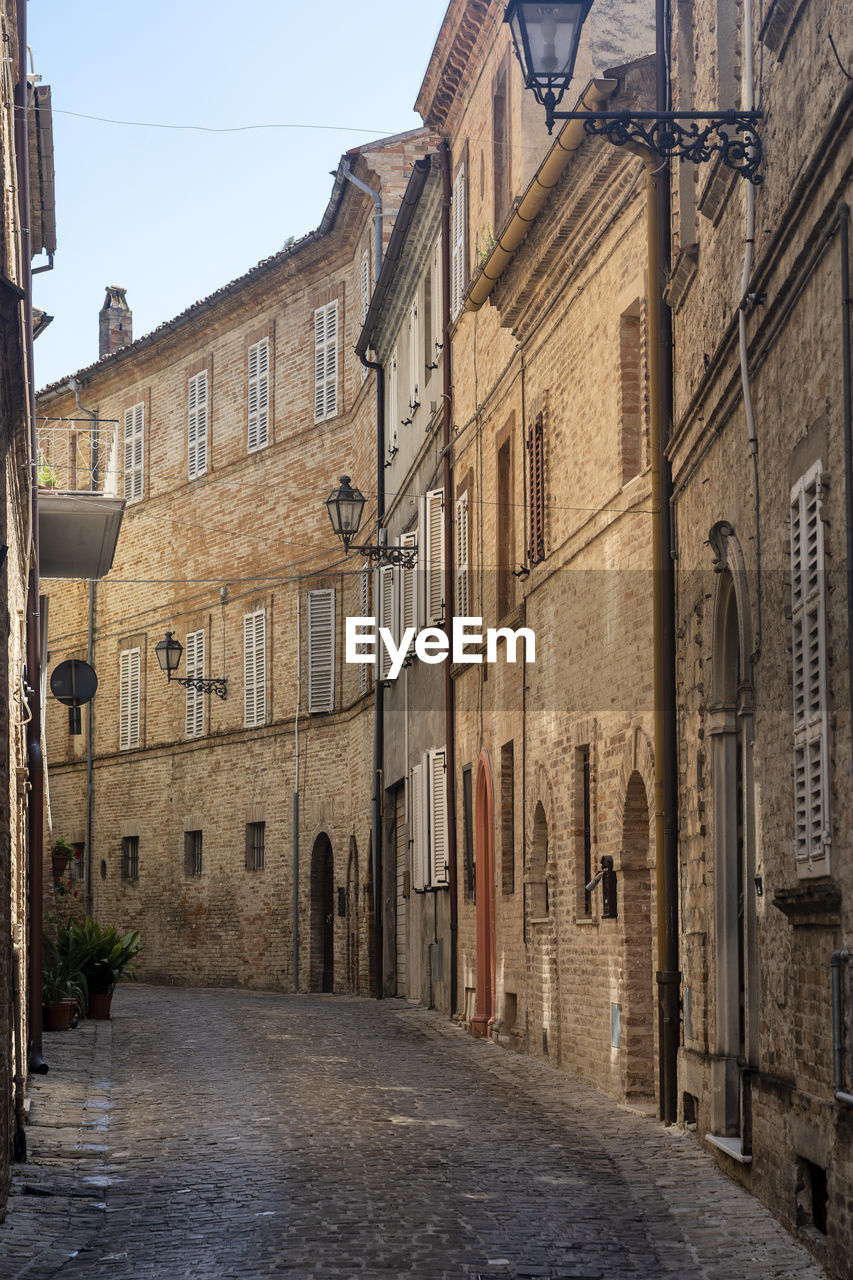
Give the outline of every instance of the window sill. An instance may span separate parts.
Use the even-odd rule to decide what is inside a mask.
[[[791,922],[795,926],[810,926],[837,927],[841,922],[841,893],[836,884],[829,883],[804,882],[793,888],[777,890],[773,898],[773,903]]]
[[[726,1154],[740,1164],[747,1165],[752,1164],[752,1156],[743,1154],[742,1147],[742,1139],[733,1137],[728,1137],[706,1133],[705,1140],[713,1146]]]

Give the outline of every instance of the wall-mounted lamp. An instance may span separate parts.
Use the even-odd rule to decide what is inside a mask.
[[[155,652],[161,670],[165,672],[170,683],[173,679],[180,685],[207,694],[214,693],[223,700],[227,697],[227,678],[180,677],[174,674],[177,670],[184,647],[174,636],[172,632],[166,632],[165,638],[155,646]]]
[[[331,493],[325,503],[334,532],[343,542],[346,555],[351,548],[372,563],[410,568],[414,568],[417,562],[417,546],[397,547],[381,542],[375,545],[353,545],[352,540],[357,535],[366,499],[357,488],[352,488],[349,476],[341,476],[339,488]]]

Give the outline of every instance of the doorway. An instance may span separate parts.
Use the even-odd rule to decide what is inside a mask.
[[[310,990],[314,992],[332,992],[334,988],[334,861],[332,847],[327,833],[321,833],[314,842],[311,864],[311,942],[310,965]]]

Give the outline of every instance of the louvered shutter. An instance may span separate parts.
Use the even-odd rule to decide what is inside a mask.
[[[426,756],[429,841],[429,879],[432,886],[440,887],[448,884],[447,798],[446,797],[445,752],[443,748],[428,751]]]
[[[528,451],[528,549],[530,564],[537,564],[545,558],[545,526],[544,454],[543,418],[540,412],[529,429],[527,445]]]
[[[253,452],[266,447],[269,442],[269,339],[265,338],[249,347],[248,356],[248,401],[247,452]]]
[[[454,183],[452,197],[452,247],[451,270],[451,310],[454,317],[458,315],[462,308],[467,278],[466,243],[466,184],[465,165],[460,168]]]
[[[337,300],[317,309],[314,314],[315,326],[315,381],[314,414],[315,422],[325,421],[337,414],[338,371],[338,302]]]
[[[140,403],[125,411],[124,419],[124,496],[128,503],[139,501],[143,497],[144,485],[144,404]]]
[[[469,531],[468,516],[469,508],[467,489],[457,499],[455,507],[456,592],[456,613],[460,618],[469,616],[470,603],[469,582]]]
[[[400,637],[406,628],[411,627],[417,629],[418,625],[417,592],[417,564],[410,568],[403,568],[399,569],[400,583]],[[414,548],[417,544],[417,532],[413,531],[403,535],[400,539],[400,546],[407,548]]]
[[[420,330],[417,299],[411,305],[409,316],[408,332],[409,344],[409,407],[412,412],[418,407],[420,399]]]
[[[431,276],[431,311],[433,352],[431,358],[433,363],[437,362],[438,356],[443,344],[443,300],[442,277],[442,239],[440,235],[434,249]]]
[[[266,719],[266,671],[265,632],[265,610],[261,609],[251,613],[244,615],[244,723],[248,728],[263,725]]]
[[[359,574],[359,617],[371,617],[370,611],[370,591],[371,571],[365,566]],[[361,694],[366,692],[369,686],[369,680],[370,664],[361,662],[358,666],[358,692]]]
[[[427,882],[427,853],[428,843],[426,825],[426,812],[424,778],[424,769],[422,764],[416,764],[410,771],[410,801],[409,806],[410,840],[412,852],[412,888],[416,891],[423,891]]]
[[[188,686],[185,691],[186,696],[185,713],[185,730],[187,738],[195,738],[204,734],[205,703],[205,694]],[[205,678],[205,633],[203,629],[186,634],[185,642],[186,677]]]
[[[792,665],[794,718],[795,851],[799,875],[806,876],[828,874],[830,845],[828,708],[826,649],[824,527],[820,512],[823,495],[820,461],[794,487],[791,494],[791,571],[793,644]]]
[[[202,371],[188,380],[188,479],[195,479],[205,474],[207,470],[208,381],[207,371]]]
[[[334,689],[335,589],[323,589],[308,592],[308,708],[310,713],[331,712],[334,708]]]
[[[378,571],[379,625],[390,630],[396,641],[397,631],[395,612],[394,569],[390,566],[383,566]],[[378,679],[383,680],[387,679],[391,664],[391,658],[386,648],[378,636],[377,647]]]
[[[396,347],[391,356],[388,368],[388,419],[390,426],[390,445],[392,449],[396,449],[398,444],[398,430],[400,422],[397,361],[397,352]]]
[[[425,518],[423,523],[425,547],[425,615],[427,623],[437,625],[444,621],[444,531],[443,527],[444,495],[443,490],[434,490],[426,493],[425,506]]]
[[[120,659],[120,750],[126,750],[140,746],[141,650],[137,647],[132,649],[121,651]]]
[[[360,282],[361,304],[361,324],[365,322],[369,308],[370,298],[370,274],[369,255],[366,250],[362,256],[361,265]],[[368,368],[362,364],[361,369],[362,382],[367,378]]]

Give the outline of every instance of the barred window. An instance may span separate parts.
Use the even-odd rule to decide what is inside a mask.
[[[261,822],[246,823],[245,856],[246,869],[256,871],[264,869],[265,845],[265,823]]]
[[[137,880],[139,876],[139,836],[130,836],[122,838],[122,868],[121,872],[123,880]]]
[[[203,832],[198,830],[184,832],[184,868],[186,876],[201,876],[202,870]]]

